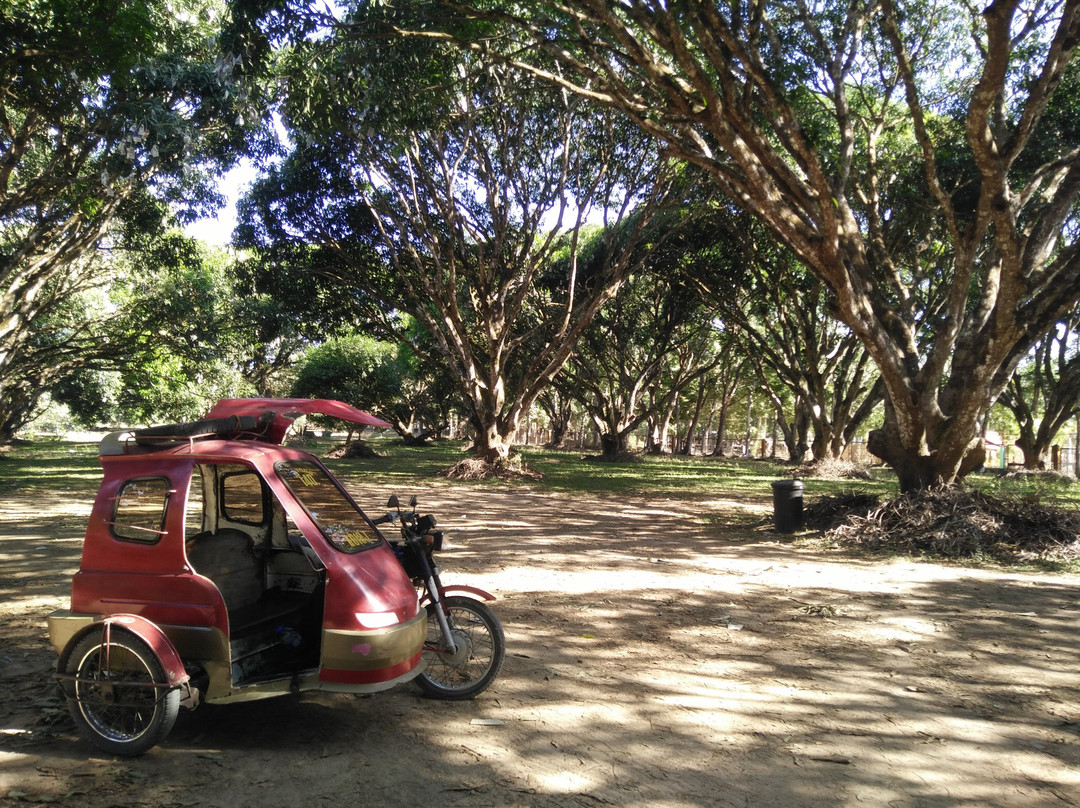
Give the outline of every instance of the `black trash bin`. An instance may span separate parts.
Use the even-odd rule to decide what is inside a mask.
[[[792,533],[803,527],[803,490],[804,486],[802,481],[793,479],[772,482],[774,509],[774,520],[775,530],[780,533]]]

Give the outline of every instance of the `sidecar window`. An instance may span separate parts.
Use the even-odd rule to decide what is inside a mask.
[[[337,549],[350,554],[377,545],[380,540],[379,535],[347,497],[334,480],[318,465],[309,461],[286,461],[276,464],[275,470],[326,538]]]
[[[220,498],[222,511],[227,520],[256,526],[263,525],[265,520],[263,484],[260,477],[252,470],[241,467],[241,471],[226,471],[220,475]]]
[[[201,466],[195,465],[193,469],[188,494],[185,512],[185,540],[190,539],[207,529],[204,525],[204,504],[203,471]]]
[[[122,540],[149,544],[156,543],[164,533],[164,522],[170,489],[168,480],[161,478],[141,478],[130,480],[124,483],[115,499],[114,512],[111,524],[113,535]]]

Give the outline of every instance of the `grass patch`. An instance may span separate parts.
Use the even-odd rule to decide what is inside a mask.
[[[547,450],[539,447],[526,447],[520,451],[522,463],[541,475],[536,479],[460,481],[470,485],[518,485],[559,494],[610,497],[620,496],[682,498],[691,501],[721,497],[737,499],[771,499],[771,482],[793,476],[792,466],[762,460],[642,455],[634,462],[619,463],[597,462],[579,452]],[[333,460],[326,463],[337,473],[370,483],[376,478],[386,479],[389,489],[399,483],[437,476],[466,457],[466,443],[443,441],[424,447],[409,447],[391,440],[377,438],[369,442],[382,456],[374,458]],[[879,494],[896,491],[894,476],[885,470],[872,469],[869,480],[815,479],[806,482],[806,496],[832,494],[855,487]],[[326,451],[317,444],[308,448],[318,454]]]
[[[635,463],[598,463],[577,452],[545,450],[536,446],[521,450],[522,463],[542,476],[517,480],[468,480],[460,483],[479,487],[517,485],[564,495],[659,497],[696,500],[721,498],[770,500],[772,481],[793,476],[793,467],[768,461],[699,457],[643,456]],[[93,494],[101,478],[96,443],[48,439],[12,446],[0,460],[0,493],[44,487]],[[440,441],[421,447],[407,446],[393,438],[376,436],[367,441],[379,457],[326,459],[326,464],[336,473],[367,484],[384,485],[389,492],[433,479],[467,457],[465,442]],[[870,480],[806,479],[806,499],[856,490],[887,496],[896,491],[893,475],[885,469],[872,469]],[[340,442],[322,437],[307,440],[298,447],[324,458]]]
[[[1080,484],[1075,479],[1051,472],[1011,472],[1004,475],[992,472],[985,472],[971,475],[965,481],[965,485],[981,492],[1006,497],[1019,497],[1028,501],[1065,507],[1080,508]]]
[[[772,497],[771,482],[796,476],[794,467],[769,461],[697,457],[643,456],[636,462],[599,464],[578,452],[554,451],[529,446],[520,452],[522,463],[540,476],[515,479],[455,480],[455,484],[477,487],[519,487],[568,497],[583,496],[614,499],[631,497],[684,502],[727,500],[769,503]],[[97,458],[97,444],[47,439],[8,447],[0,458],[0,495],[45,490],[92,498],[102,477]],[[387,493],[406,494],[439,482],[446,470],[468,457],[464,442],[441,441],[420,447],[407,446],[392,437],[375,436],[366,441],[379,453],[374,457],[325,460],[334,473],[354,483],[381,487]],[[967,478],[964,489],[1021,503],[1013,509],[1021,514],[1047,505],[1080,512],[1080,485],[1072,479],[1050,474],[1009,474],[980,473]],[[857,500],[875,498],[885,504],[899,495],[895,477],[889,469],[871,468],[864,479],[804,477],[804,505],[809,513],[818,503],[827,511],[832,500]],[[718,532],[746,531],[749,524],[745,516],[714,517]],[[309,439],[299,447],[325,458],[339,442],[324,438]],[[1080,570],[1080,562],[1058,556],[1050,568],[1074,572]],[[997,552],[1016,543],[1000,536],[990,543],[995,546],[994,561],[1005,561],[1005,552]],[[874,554],[882,549],[878,541],[866,541],[855,553]],[[893,548],[893,553],[926,553],[925,547]],[[1030,562],[1034,553],[1014,553],[1013,561]],[[883,535],[912,532],[908,529],[886,529]]]
[[[67,491],[79,496],[95,494],[102,477],[102,471],[97,459],[98,444],[91,442],[72,442],[61,439],[48,439],[23,443],[6,449],[0,457],[0,495],[41,490]]]

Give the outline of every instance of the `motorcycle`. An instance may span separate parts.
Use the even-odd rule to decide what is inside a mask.
[[[471,699],[485,690],[498,675],[505,656],[505,637],[500,621],[483,601],[494,599],[490,594],[478,588],[465,585],[443,586],[433,555],[443,547],[443,532],[437,530],[434,516],[417,514],[417,497],[410,498],[410,511],[402,511],[396,494],[389,498],[387,515],[373,520],[376,525],[389,522],[400,524],[401,540],[389,539],[389,544],[418,592],[421,606],[427,610],[428,632],[422,653],[423,667],[415,681],[426,695],[446,700]]]
[[[433,517],[402,510],[393,496],[388,516],[372,520],[317,458],[281,443],[294,417],[319,414],[377,427],[389,424],[341,402],[310,399],[225,399],[199,421],[111,433],[102,440],[98,455],[104,473],[86,529],[80,567],[72,579],[70,607],[49,614],[50,641],[59,655],[56,676],[76,725],[92,744],[109,754],[140,755],[166,738],[181,707],[238,702],[312,690],[372,694],[415,679],[425,694],[444,699],[470,699],[485,690],[499,673],[506,650],[502,626],[485,603],[495,596],[471,586],[443,586],[433,556],[443,545]],[[401,537],[388,542],[374,522],[398,524]]]

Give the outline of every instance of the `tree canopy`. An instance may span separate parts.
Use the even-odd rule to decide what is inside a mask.
[[[282,101],[283,119],[296,147],[269,181],[257,185],[245,207],[244,231],[267,250],[280,243],[305,242],[332,259],[324,268],[352,298],[363,301],[369,321],[393,339],[411,339],[400,328],[402,311],[418,323],[430,340],[411,346],[449,369],[474,430],[477,454],[490,461],[505,456],[519,421],[570,356],[578,336],[628,272],[644,227],[658,204],[668,199],[673,173],[651,139],[625,123],[621,116],[518,73],[459,51],[425,45],[397,50],[356,33],[349,15],[320,37],[306,37],[288,56],[289,75]],[[579,243],[590,226],[601,233],[602,248],[586,273],[577,266]],[[406,88],[425,78],[434,82],[415,96],[387,90],[403,75]],[[548,271],[562,258],[567,271]],[[382,8],[357,12],[381,15]]]
[[[100,249],[122,244],[134,228],[160,228],[161,215],[145,217],[128,203],[147,191],[188,211],[215,204],[211,170],[229,162],[244,141],[244,115],[251,116],[249,99],[241,83],[242,58],[224,53],[219,37],[224,27],[223,7],[211,0],[186,0],[182,3],[56,0],[29,3],[0,0],[0,439],[9,437],[48,378],[39,378],[41,335],[46,319],[70,319],[72,298],[101,282],[109,263]],[[123,228],[109,229],[123,217]]]
[[[221,337],[202,315],[219,309],[211,269],[170,233],[166,204],[183,217],[214,207],[214,175],[244,149],[252,127],[277,120],[286,137],[276,151],[260,140],[262,178],[242,205],[239,244],[251,250],[228,289],[253,293],[231,313],[255,324],[220,347],[261,393],[273,387],[301,347],[362,327],[449,371],[485,457],[502,457],[521,418],[571,358],[590,322],[654,253],[713,296],[714,312],[747,340],[769,379],[782,379],[821,443],[836,452],[869,403],[884,395],[885,426],[871,435],[871,450],[895,467],[905,491],[955,481],[983,461],[979,434],[994,400],[1023,397],[1016,369],[1035,356],[1043,376],[1070,379],[1073,337],[1061,336],[1080,298],[1080,61],[1080,0],[996,0],[981,11],[957,0],[816,0],[716,3],[411,0],[314,5],[300,0],[185,0],[174,2],[0,1],[0,440],[22,423],[42,392],[72,373],[97,372],[125,355],[162,380],[194,372],[186,354]],[[651,226],[665,202],[696,210],[704,197],[741,216],[685,238]],[[659,382],[652,389],[658,423],[675,409]],[[1074,411],[1069,383],[1047,427]],[[90,402],[95,384],[86,376],[67,393]],[[880,390],[869,391],[868,356],[878,370]],[[158,282],[178,297],[155,302]],[[1016,416],[1031,428],[1036,411]]]
[[[397,36],[442,37],[474,52],[504,60],[570,93],[616,108],[680,158],[703,169],[726,195],[761,221],[829,288],[833,313],[860,339],[880,371],[886,394],[886,423],[871,448],[896,469],[905,490],[954,481],[981,462],[978,425],[1029,349],[1080,297],[1076,202],[1080,187],[1080,152],[1076,135],[1080,72],[1073,58],[1080,36],[1080,0],[997,0],[981,10],[960,2],[736,2],[732,4],[539,0],[515,5],[451,2],[409,4],[424,24],[394,28]],[[484,20],[518,47],[466,35],[464,20]]]

